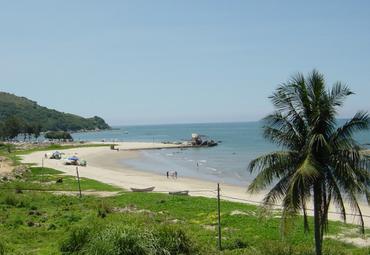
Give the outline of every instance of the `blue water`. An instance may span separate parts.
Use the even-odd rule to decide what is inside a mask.
[[[75,133],[73,135],[74,140],[97,141],[142,141],[149,142],[178,141],[189,140],[192,133],[204,134],[216,141],[222,141],[217,147],[205,148],[173,149],[151,150],[140,152],[142,156],[138,159],[125,160],[123,163],[137,169],[164,174],[168,171],[177,171],[179,176],[192,177],[237,185],[245,186],[254,176],[247,171],[247,167],[250,161],[260,155],[278,149],[276,146],[265,140],[262,136],[261,122],[248,122],[244,123],[228,123],[194,124],[155,125],[115,127],[118,129],[99,132]],[[364,132],[357,135],[356,139],[362,144],[370,143],[370,132]]]

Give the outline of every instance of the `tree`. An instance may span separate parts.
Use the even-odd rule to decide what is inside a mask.
[[[4,124],[3,122],[0,122],[0,140],[4,140],[5,139],[5,135]]]
[[[39,123],[35,123],[37,124],[34,124],[33,128],[33,132],[35,139],[39,139],[37,138],[40,137],[41,129],[42,131],[42,127]]]
[[[45,138],[49,139],[66,140],[73,140],[72,135],[71,137],[70,133],[63,131],[50,131],[44,134]]]
[[[13,139],[19,135],[22,131],[23,128],[21,127],[23,126],[21,121],[16,117],[15,116],[11,116],[6,119],[4,123],[4,136],[8,139]]]
[[[330,90],[326,88],[324,76],[314,69],[306,78],[301,74],[294,75],[287,83],[280,85],[270,98],[276,111],[264,118],[265,124],[263,128],[265,138],[281,147],[281,151],[273,152],[254,159],[249,165],[249,172],[258,171],[257,175],[247,189],[251,192],[255,192],[274,184],[264,199],[264,204],[268,206],[282,200],[283,214],[282,226],[290,216],[302,211],[305,231],[310,230],[307,218],[307,203],[313,200],[314,212],[314,234],[316,255],[322,255],[322,248],[323,234],[328,228],[328,208],[331,203],[336,204],[340,209],[344,222],[346,218],[346,203],[359,215],[362,231],[364,231],[364,223],[357,197],[365,194],[370,205],[370,183],[369,160],[362,154],[359,146],[353,138],[353,132],[369,129],[369,115],[365,112],[358,112],[342,126],[338,126],[337,119],[337,109],[342,106],[346,97],[353,94],[348,87],[339,82],[335,83]]]
[[[30,123],[26,123],[23,125],[23,129],[24,139],[25,141],[28,135],[28,140],[30,140],[32,135],[34,132],[34,126]]]

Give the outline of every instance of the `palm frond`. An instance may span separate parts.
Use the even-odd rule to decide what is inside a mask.
[[[346,211],[343,198],[341,194],[341,191],[335,179],[335,178],[329,170],[328,173],[328,186],[329,191],[333,198],[336,205],[340,210],[343,221],[346,222]],[[329,208],[330,202],[329,200],[326,207]],[[327,209],[326,214],[328,211]]]
[[[253,160],[249,163],[248,168],[251,173],[257,170],[262,170],[265,168],[272,167],[278,164],[282,164],[285,162],[289,161],[294,162],[295,157],[297,156],[295,152],[291,151],[279,151],[275,152],[272,152],[261,156]]]
[[[350,147],[353,147],[354,143],[353,139],[352,138],[353,134],[358,131],[368,130],[370,127],[370,119],[368,113],[363,111],[358,111],[351,120],[347,121],[344,125],[340,127],[332,134],[331,138],[331,142],[335,144],[335,145],[339,145],[344,143]]]
[[[350,205],[352,209],[358,217],[358,218],[360,221],[360,229],[363,235],[365,232],[364,221],[362,211],[357,200],[357,198],[355,194],[351,192],[350,191],[348,198]]]
[[[293,149],[299,146],[303,143],[303,135],[301,132],[301,128],[293,122],[297,120],[290,121],[288,116],[285,116],[278,112],[274,112],[276,113],[271,114],[264,118],[265,124],[263,128],[264,132],[264,137],[269,140],[279,145],[282,145],[289,148],[289,149]]]
[[[275,184],[265,196],[263,200],[263,202],[265,206],[271,206],[276,205],[278,201],[282,200],[286,195],[290,179],[292,175],[292,173],[289,173],[284,176]]]
[[[302,201],[306,201],[309,196],[310,198],[310,188],[316,180],[320,177],[320,173],[317,169],[317,164],[309,154],[295,170],[290,179],[287,190],[286,195],[283,201],[283,207],[290,207],[293,211],[297,212],[299,210],[303,207]]]
[[[354,94],[348,87],[340,82],[336,82],[332,87],[331,91],[329,93],[329,98],[331,103],[336,106],[342,106],[345,98],[350,95]]]
[[[259,169],[259,173],[248,187],[248,192],[255,192],[260,190],[272,183],[275,178],[279,178],[288,172],[292,167],[292,154],[288,152],[274,152],[276,153],[271,153],[260,157],[252,161],[249,166],[250,172],[252,172],[257,169]]]
[[[308,96],[313,104],[314,109],[317,110],[319,106],[318,104],[320,101],[321,96],[325,94],[326,93],[325,88],[325,83],[324,76],[316,70],[314,69],[310,74],[309,72],[307,79],[306,78],[306,83],[308,94]]]

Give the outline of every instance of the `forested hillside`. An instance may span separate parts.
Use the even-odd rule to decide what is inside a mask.
[[[40,124],[42,131],[53,130],[75,131],[80,130],[110,129],[109,125],[101,118],[97,116],[90,118],[84,118],[73,114],[61,112],[38,105],[37,102],[32,101],[24,97],[19,97],[10,93],[0,92],[0,122],[4,122],[9,118],[14,117],[26,124]]]

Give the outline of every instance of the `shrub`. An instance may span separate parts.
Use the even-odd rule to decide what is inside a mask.
[[[153,230],[144,230],[134,227],[118,225],[98,225],[90,228],[84,227],[73,229],[66,240],[62,244],[60,249],[63,254],[110,255],[144,255],[148,254],[155,255],[195,254],[196,249],[194,248],[192,243],[184,231],[178,228],[172,227],[163,227]]]
[[[236,240],[231,240],[226,242],[223,246],[225,249],[231,250],[238,249],[243,249],[248,247],[249,245],[247,243],[240,239],[234,239]]]
[[[145,239],[141,237],[138,233],[136,229],[125,227],[113,227],[111,226],[102,231],[92,239],[86,254],[112,255],[141,255],[150,254],[147,248],[144,244]]]
[[[63,131],[50,131],[46,133],[45,133],[44,137],[47,139],[66,140],[73,140],[73,139],[70,133]]]
[[[267,242],[263,243],[263,245],[260,250],[261,254],[268,255],[295,255],[295,254],[292,248],[289,244],[281,242],[273,241],[269,241],[271,242]]]
[[[24,224],[23,218],[21,216],[17,215],[13,216],[15,217],[10,218],[7,224],[8,227],[15,229]]]
[[[89,227],[83,226],[81,227],[77,227],[73,229],[72,230],[69,234],[67,238],[61,243],[60,250],[63,254],[72,254],[80,252],[88,242],[91,234],[91,230]]]
[[[4,242],[0,240],[0,255],[5,255],[6,253],[6,248],[4,243],[2,243]]]
[[[103,200],[102,200],[98,203],[97,207],[98,213],[98,217],[104,218],[108,215],[107,214],[112,212],[113,211],[112,206],[112,205]]]
[[[16,206],[18,204],[18,200],[16,196],[14,194],[10,194],[10,193],[6,195],[4,199],[4,204],[11,206]]]
[[[342,247],[336,247],[336,246],[328,248],[329,247],[324,246],[323,253],[323,254],[328,255],[345,255],[347,254],[343,249]]]
[[[158,252],[155,254],[193,254],[193,244],[186,234],[183,230],[177,227],[171,226],[165,226],[158,229],[154,234],[156,238],[158,243],[159,253]]]

